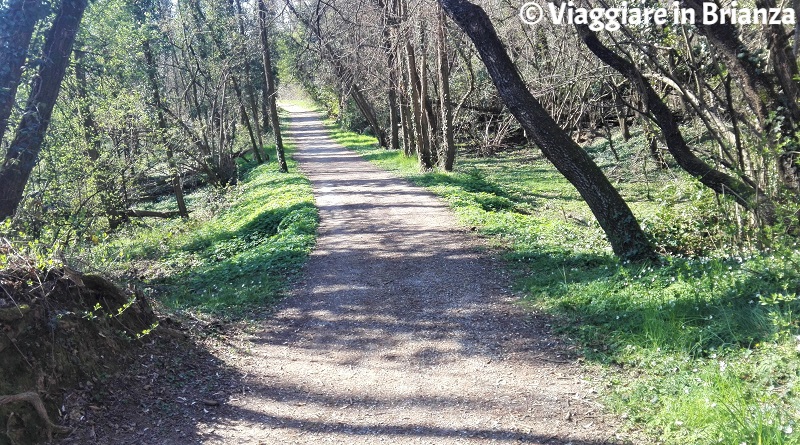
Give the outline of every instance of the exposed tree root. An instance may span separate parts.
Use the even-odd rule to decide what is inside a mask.
[[[26,392],[14,395],[0,396],[0,406],[17,402],[28,402],[33,406],[39,415],[45,422],[47,430],[48,440],[52,440],[52,436],[54,431],[57,433],[69,433],[70,429],[57,425],[51,422],[44,405],[39,395],[34,392]]]

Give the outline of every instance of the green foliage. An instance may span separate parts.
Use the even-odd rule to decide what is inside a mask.
[[[465,225],[472,226],[507,251],[506,257],[517,272],[517,286],[526,296],[523,303],[553,316],[555,329],[574,341],[585,357],[606,376],[608,404],[636,427],[666,443],[800,444],[800,322],[800,253],[794,244],[775,251],[730,257],[719,253],[733,250],[730,218],[718,207],[714,196],[685,178],[660,178],[661,188],[646,191],[654,199],[644,199],[643,184],[632,178],[615,180],[625,196],[638,197],[630,201],[664,251],[694,255],[690,257],[666,257],[662,266],[623,265],[611,255],[601,232],[574,190],[539,158],[520,152],[503,153],[493,158],[461,159],[456,173],[420,173],[414,159],[374,147],[374,140],[338,131],[334,137],[377,164],[430,189],[447,200]]]
[[[275,164],[265,164],[249,170],[237,186],[221,190],[205,188],[186,196],[193,217],[188,221],[175,220],[161,221],[151,226],[132,227],[85,253],[89,261],[132,279],[143,281],[145,286],[173,310],[192,310],[228,317],[239,317],[249,311],[265,306],[280,296],[289,276],[299,269],[313,246],[317,224],[317,215],[309,182],[299,173],[279,173]],[[290,163],[290,172],[296,172],[296,163]]]

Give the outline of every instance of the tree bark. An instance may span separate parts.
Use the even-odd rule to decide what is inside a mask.
[[[409,73],[409,80],[410,84],[412,108],[414,120],[414,127],[416,130],[415,138],[416,142],[418,159],[421,167],[425,169],[432,169],[431,152],[431,146],[424,108],[424,101],[422,97],[419,74],[417,68],[415,52],[410,42],[406,41],[405,45],[407,58],[407,66]]]
[[[400,120],[400,112],[397,99],[397,49],[392,40],[392,33],[397,29],[396,8],[397,0],[391,0],[384,5],[383,48],[387,58],[388,78],[388,84],[387,93],[389,113],[389,148],[393,150],[400,150],[399,134]]]
[[[15,103],[16,95],[33,33],[44,8],[42,0],[10,0],[8,6],[0,14],[0,42],[4,42],[0,51],[0,142],[2,140],[7,128],[9,119]]]
[[[557,124],[530,92],[507,53],[486,13],[479,7],[465,0],[439,0],[447,13],[472,40],[501,97],[510,110],[544,154],[575,187],[589,206],[607,236],[613,250],[620,258],[633,261],[645,261],[657,258],[652,245],[648,240],[630,209],[596,164]]]
[[[452,110],[450,94],[450,78],[447,50],[445,19],[445,15],[439,4],[438,17],[438,28],[437,32],[438,40],[437,50],[438,54],[438,65],[440,102],[442,125],[441,124],[443,145],[444,159],[443,166],[445,171],[452,171],[454,166],[456,151],[452,125]]]
[[[37,161],[72,51],[72,47],[88,0],[63,0],[55,17],[51,27],[46,34],[41,65],[37,75],[33,79],[30,93],[23,117],[18,126],[14,138],[9,147],[0,171],[0,220],[13,216],[22,199],[25,186]]]
[[[258,103],[252,80],[252,75],[248,58],[249,57],[245,56],[244,64],[246,80],[245,87],[253,118],[253,122],[257,139],[258,148],[254,153],[259,164],[265,162],[261,152],[264,148],[263,145],[262,128],[259,116]],[[238,19],[239,30],[243,39],[246,39],[246,35],[241,0],[236,0],[236,4]]]
[[[738,79],[747,104],[755,112],[760,125],[765,128],[771,105],[777,102],[777,97],[774,92],[774,87],[768,78],[759,72],[759,68],[751,59],[751,54],[739,38],[735,26],[729,23],[704,24],[700,19],[696,25],[700,32],[705,35],[711,44],[716,50],[733,76]],[[717,3],[712,0],[683,0],[684,5],[694,10],[698,18],[703,16],[703,3]]]
[[[260,36],[262,47],[262,52],[265,80],[267,87],[269,113],[276,145],[276,153],[280,171],[284,172],[288,172],[288,168],[285,156],[278,116],[276,101],[275,81],[273,77],[271,57],[269,45],[267,25],[268,17],[268,11],[264,0],[259,0],[258,7]]]
[[[171,141],[169,141],[167,136],[168,126],[165,118],[161,100],[160,89],[157,77],[157,68],[155,59],[149,39],[145,39],[142,45],[145,58],[146,69],[151,91],[151,97],[156,113],[159,136],[165,146],[167,158],[173,190],[179,210],[180,216],[185,219],[189,216],[185,200],[181,175],[180,170],[174,158],[174,150]]]
[[[646,107],[653,115],[664,136],[668,150],[683,169],[702,183],[718,193],[732,196],[737,203],[763,217],[769,223],[773,218],[773,206],[766,200],[766,196],[754,187],[709,165],[692,152],[685,140],[672,112],[635,65],[618,55],[602,44],[595,33],[586,25],[575,25],[579,35],[586,46],[602,61],[628,79],[638,91]]]

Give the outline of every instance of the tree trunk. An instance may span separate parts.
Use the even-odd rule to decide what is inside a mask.
[[[269,114],[275,139],[277,159],[280,171],[287,172],[288,168],[286,161],[279,122],[279,118],[277,110],[275,84],[272,71],[272,66],[267,27],[268,13],[265,0],[258,0],[259,25],[265,78],[267,89]]]
[[[62,0],[51,27],[46,34],[42,57],[43,61],[37,75],[33,78],[30,93],[24,114],[17,128],[15,136],[9,147],[3,164],[0,168],[0,220],[13,216],[22,199],[25,186],[37,161],[72,51],[72,47],[88,0]]]
[[[96,178],[98,192],[102,207],[108,220],[110,230],[114,231],[127,220],[119,214],[119,208],[126,208],[128,204],[115,185],[108,167],[101,162],[101,145],[100,134],[90,106],[90,100],[86,89],[87,81],[86,72],[83,60],[85,53],[79,50],[74,50],[75,61],[74,66],[79,117],[83,128],[84,138],[87,145],[87,154],[93,167],[92,175]]]
[[[421,167],[425,169],[432,169],[431,154],[431,147],[428,130],[426,123],[423,99],[421,93],[420,81],[417,69],[415,52],[410,42],[406,41],[407,68],[408,68],[414,123],[414,127],[416,130],[415,138],[416,142],[418,159]]]
[[[358,84],[352,83],[349,88],[351,97],[362,114],[367,120],[381,147],[388,148],[385,133],[380,125],[377,115],[374,109],[362,92]]]
[[[767,121],[770,109],[770,105],[777,102],[773,86],[767,77],[760,73],[760,68],[752,60],[752,55],[740,40],[735,26],[729,23],[704,24],[699,19],[696,25],[699,31],[706,36],[711,44],[718,52],[731,74],[736,78],[748,105],[756,114],[760,125],[764,128]],[[684,5],[694,10],[698,18],[703,16],[703,4],[707,2],[717,4],[713,1],[701,0],[683,0]]]
[[[763,193],[740,180],[710,166],[692,152],[685,140],[672,112],[635,65],[618,55],[602,44],[595,33],[586,25],[575,25],[579,35],[588,48],[602,61],[628,79],[637,89],[646,107],[653,115],[664,136],[668,150],[682,168],[705,185],[718,193],[732,196],[737,203],[763,217],[769,223],[773,218],[773,207],[766,199]]]
[[[442,125],[441,124],[443,145],[444,159],[443,166],[445,171],[452,171],[454,166],[456,150],[453,133],[452,122],[452,111],[450,95],[449,67],[447,53],[445,18],[444,12],[438,4],[438,44],[437,48],[438,54],[438,69],[440,89],[440,102]]]
[[[395,46],[392,41],[392,33],[397,28],[396,9],[397,0],[392,0],[384,5],[384,11],[383,48],[387,57],[388,79],[388,86],[387,90],[389,114],[389,148],[393,150],[400,150],[399,134],[400,120],[400,112],[397,100],[397,51]]]
[[[247,95],[251,111],[253,117],[252,121],[255,128],[255,132],[257,140],[258,149],[255,150],[256,159],[260,165],[264,160],[261,152],[263,149],[263,143],[261,123],[259,119],[259,113],[256,94],[253,86],[252,77],[248,56],[245,56],[244,65],[246,81],[245,86],[245,91]],[[238,18],[239,31],[243,39],[246,39],[246,36],[241,0],[236,0],[236,11]]]
[[[149,39],[145,39],[142,45],[145,58],[146,69],[151,91],[151,97],[156,113],[159,136],[165,147],[172,186],[181,217],[185,219],[189,216],[184,196],[182,179],[178,165],[174,158],[174,150],[167,136],[168,126],[165,118],[161,100],[159,83],[157,77],[157,68],[155,59]]]
[[[404,155],[409,157],[415,154],[416,150],[416,141],[414,131],[413,121],[411,108],[409,104],[409,100],[413,101],[413,96],[411,92],[411,86],[408,77],[408,70],[401,66],[400,73],[402,84],[400,99],[400,108],[403,133],[403,139]]]
[[[16,95],[34,29],[42,13],[44,3],[40,0],[10,0],[8,5],[0,14],[0,40],[2,48],[0,52],[0,142],[3,139],[13,107],[15,103]]]
[[[634,261],[652,260],[657,257],[651,245],[628,206],[595,163],[557,124],[530,92],[507,53],[486,13],[479,7],[464,0],[439,0],[447,13],[473,41],[502,99],[544,154],[575,187],[587,203],[605,232],[614,252],[621,258]]]

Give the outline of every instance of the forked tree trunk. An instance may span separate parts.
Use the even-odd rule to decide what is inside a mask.
[[[0,49],[0,141],[3,139],[16,98],[16,94],[32,37],[36,24],[41,16],[44,4],[41,0],[10,0],[6,8],[0,11],[0,42],[3,42]]]
[[[0,220],[13,216],[22,199],[25,187],[38,158],[72,51],[72,47],[82,18],[87,5],[88,0],[63,0],[51,26],[46,35],[43,50],[41,67],[33,79],[26,108],[0,169]]]
[[[628,206],[595,163],[557,124],[530,92],[507,53],[489,18],[481,8],[465,0],[439,0],[447,13],[472,40],[505,104],[546,156],[555,166],[576,188],[588,205],[606,234],[614,252],[621,258],[634,261],[653,260],[656,256],[652,245],[648,240]]]
[[[269,45],[267,24],[268,22],[268,11],[264,0],[259,0],[258,5],[258,19],[260,31],[260,38],[262,46],[262,52],[265,80],[267,88],[269,114],[276,145],[276,153],[280,171],[284,172],[288,172],[288,168],[285,156],[278,116],[276,101],[275,81],[273,77],[272,68],[271,55]]]

